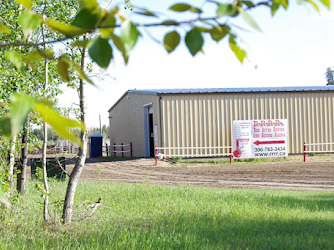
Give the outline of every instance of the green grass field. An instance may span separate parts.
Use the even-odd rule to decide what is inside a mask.
[[[188,249],[334,249],[334,192],[319,192],[267,190],[254,190],[226,189],[180,186],[167,186],[151,185],[148,180],[147,184],[123,184],[107,182],[87,182],[79,183],[75,199],[74,220],[71,227],[61,225],[60,220],[62,201],[52,204],[52,216],[56,215],[56,223],[47,226],[42,222],[42,198],[35,186],[36,182],[29,181],[26,195],[9,211],[5,211],[0,207],[0,249]],[[52,194],[51,202],[63,200],[66,182],[51,184]],[[96,201],[102,195],[104,207],[100,207],[89,217],[88,211],[83,211],[87,205],[79,207],[86,200]]]

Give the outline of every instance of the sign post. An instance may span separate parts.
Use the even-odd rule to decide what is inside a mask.
[[[233,156],[235,159],[248,158],[255,158],[278,157],[284,157],[288,156],[288,144],[287,140],[288,132],[287,119],[276,119],[274,120],[237,120],[233,121]]]

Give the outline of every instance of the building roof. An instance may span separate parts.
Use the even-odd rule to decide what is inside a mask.
[[[164,94],[198,94],[221,93],[240,93],[263,92],[299,92],[322,91],[334,91],[334,85],[327,85],[325,86],[311,86],[289,87],[266,87],[244,88],[207,88],[185,89],[148,89],[138,90],[136,89],[132,90],[128,90],[128,93],[157,94],[157,95]]]
[[[101,134],[97,133],[92,133],[94,134],[90,134],[89,137],[89,138],[96,137],[103,137]]]
[[[323,86],[309,86],[287,87],[264,87],[242,88],[207,88],[185,89],[141,89],[143,90],[137,89],[129,90],[124,93],[108,111],[108,112],[114,108],[128,93],[133,93],[144,94],[157,95],[180,94],[212,94],[227,93],[225,94],[232,93],[259,93],[282,92],[315,92],[330,91],[334,91],[334,85],[327,85]]]

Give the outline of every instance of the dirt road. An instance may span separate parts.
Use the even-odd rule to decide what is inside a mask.
[[[134,183],[145,183],[169,185],[193,185],[213,187],[242,188],[271,189],[308,190],[330,190],[334,191],[334,156],[331,155],[322,157],[309,157],[305,164],[302,160],[302,156],[296,156],[290,161],[262,163],[238,163],[219,165],[213,165],[208,163],[191,165],[173,164],[166,162],[160,161],[158,166],[154,165],[154,159],[137,159],[121,161],[115,161],[109,158],[101,158],[87,159],[85,168],[81,177],[81,181],[108,181]],[[73,168],[75,160],[74,158],[66,158],[66,167],[70,173]]]

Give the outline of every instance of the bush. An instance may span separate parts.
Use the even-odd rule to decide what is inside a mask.
[[[172,157],[172,160],[176,162],[178,162],[182,161],[182,157],[180,156],[175,156],[177,157]]]

